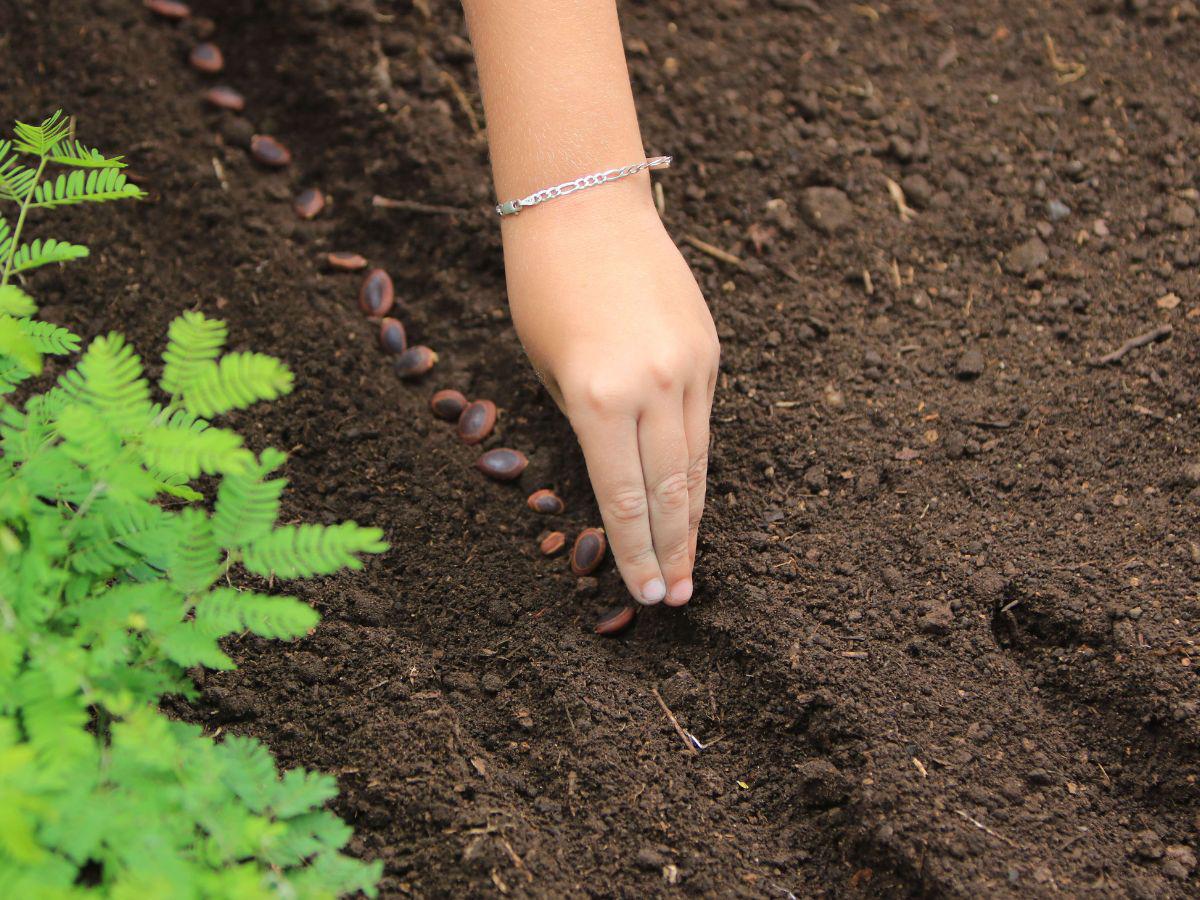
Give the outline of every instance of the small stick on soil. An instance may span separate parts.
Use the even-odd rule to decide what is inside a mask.
[[[689,234],[683,234],[683,240],[699,251],[720,261],[744,269],[744,263],[739,257]]]
[[[916,212],[909,207],[906,201],[905,195],[903,190],[899,184],[891,179],[885,177],[885,181],[887,186],[888,191],[897,209],[900,218],[903,223],[907,223],[916,217]]]
[[[692,755],[698,755],[699,751],[688,737],[686,733],[662,697],[656,687],[652,692],[662,709],[683,743],[688,752]]]
[[[214,171],[222,190],[229,191],[229,185],[226,177],[224,168],[218,158],[214,157],[211,160]]]
[[[500,842],[508,855],[518,869],[522,871],[528,881],[532,884],[533,880],[532,873],[528,870],[520,856],[515,851],[506,839],[500,838]]]
[[[376,194],[372,199],[372,205],[378,208],[399,210],[430,215],[465,215],[469,213],[468,209],[444,205],[430,204],[409,200],[387,198]]]
[[[970,816],[963,810],[956,810],[956,814],[958,815],[979,829],[992,836],[1003,841],[1011,846],[1015,846],[1011,840]]]
[[[475,111],[469,98],[452,74],[445,70],[441,70],[442,79],[447,83],[468,120],[476,140],[482,139],[483,135]]]
[[[1088,364],[1094,367],[1109,365],[1118,361],[1133,350],[1165,339],[1173,334],[1173,327],[1169,324],[1160,326],[1129,339],[1114,351],[1088,361]]]

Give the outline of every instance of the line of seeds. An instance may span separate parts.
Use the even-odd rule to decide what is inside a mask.
[[[394,357],[392,365],[399,378],[412,381],[430,373],[439,359],[435,351],[424,345],[409,346],[405,327],[399,319],[388,315],[396,304],[394,284],[388,272],[377,267],[366,274],[358,296],[359,307],[369,320],[379,323],[379,340],[382,350]],[[435,417],[457,423],[457,435],[467,445],[478,445],[493,433],[499,413],[495,403],[487,399],[468,400],[459,391],[444,389],[434,393],[429,404]],[[602,528],[586,528],[578,535],[570,553],[570,569],[576,576],[585,577],[596,571],[605,557],[607,542]],[[503,482],[516,480],[529,464],[526,456],[516,449],[500,447],[485,451],[476,461],[476,468],[491,479]],[[292,152],[274,136],[255,134],[249,140],[250,155],[263,166],[286,169],[293,162]],[[194,46],[187,59],[192,68],[204,75],[219,75],[225,68],[224,54],[216,44],[206,40]],[[215,86],[204,91],[203,98],[213,108],[240,113],[247,106],[244,96],[230,86]],[[628,628],[635,618],[634,607],[626,605],[605,612],[594,627],[597,634],[616,635]],[[311,221],[327,206],[324,194],[317,188],[306,188],[294,199],[293,208],[299,218]],[[541,515],[559,515],[565,511],[565,502],[549,488],[534,491],[526,500],[529,509]],[[145,6],[159,17],[177,21],[189,18],[192,10],[178,0],[145,0]],[[326,264],[334,270],[356,271],[367,267],[368,261],[359,254],[333,251],[325,256]],[[539,549],[546,556],[555,556],[566,547],[566,537],[562,531],[551,531],[540,538]]]

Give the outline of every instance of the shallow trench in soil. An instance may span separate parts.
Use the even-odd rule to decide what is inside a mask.
[[[535,544],[547,526],[574,533],[599,521],[571,431],[525,365],[507,315],[477,87],[459,7],[449,2],[200,0],[191,23],[156,21],[134,0],[0,1],[0,114],[30,119],[65,105],[90,143],[126,154],[151,199],[133,209],[74,210],[60,231],[95,248],[90,261],[35,280],[44,315],[89,337],[119,328],[156,361],[171,317],[191,307],[228,319],[234,345],[279,354],[299,376],[291,398],[232,420],[253,445],[289,450],[287,520],[379,524],[393,548],[361,571],[288,587],[325,615],[313,637],[291,644],[233,641],[238,672],[200,675],[202,701],[170,708],[216,732],[260,736],[282,760],[335,773],[356,854],[385,861],[384,896],[1195,896],[1200,813],[1197,383],[1200,313],[1196,146],[1200,146],[1199,24],[1194,3],[798,2],[622,3],[628,50],[648,150],[678,159],[663,183],[666,216],[711,303],[725,350],[714,416],[710,496],[695,601],[683,611],[650,610],[615,641],[590,633],[597,614],[623,600],[612,564],[583,586]],[[416,385],[397,381],[355,304],[359,278],[322,268],[328,250],[357,251],[392,272],[410,335],[442,355],[435,372]],[[503,411],[493,443],[521,448],[532,463],[517,485],[487,483],[471,468],[476,453],[427,412],[430,393],[443,386],[494,400]],[[186,52],[210,30],[228,58],[222,80],[247,94],[246,122],[203,108]],[[240,145],[251,131],[275,134],[297,157],[283,173],[257,168]],[[315,222],[297,222],[290,199],[305,186],[320,186],[331,204]],[[1096,358],[1163,323],[1172,335],[1099,367]],[[553,486],[568,509],[550,520],[531,515],[523,497]],[[374,193],[459,210],[430,214],[372,208]],[[654,693],[707,749],[689,753]],[[687,235],[738,256],[736,266],[695,249]]]

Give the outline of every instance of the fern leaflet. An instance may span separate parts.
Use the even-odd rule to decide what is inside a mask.
[[[358,569],[363,566],[357,554],[382,552],[388,547],[382,540],[382,531],[377,528],[365,528],[352,523],[343,523],[338,525],[326,526],[315,525],[285,526],[256,541],[246,548],[243,559],[244,567],[257,574],[283,578],[308,577],[320,574],[328,574],[345,567]]]
[[[68,243],[51,238],[45,240],[37,239],[18,248],[12,258],[12,271],[16,273],[55,263],[62,263],[89,256],[88,247]]]

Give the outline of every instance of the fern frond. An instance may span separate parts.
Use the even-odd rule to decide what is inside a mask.
[[[22,328],[30,339],[39,353],[54,355],[66,355],[77,351],[80,346],[80,338],[65,328],[41,320],[23,319],[20,323]]]
[[[351,522],[331,526],[307,525],[283,527],[257,540],[244,550],[243,563],[251,572],[268,577],[272,575],[282,578],[306,577],[321,574],[329,574],[345,567],[360,569],[363,565],[357,556],[362,553],[379,553],[388,548],[382,540],[382,531],[377,528],[365,528]]]
[[[217,363],[209,363],[198,367],[192,378],[184,387],[183,398],[185,407],[195,414],[208,418],[236,409],[243,409],[258,401],[275,399],[291,391],[293,383],[292,373],[282,362],[264,354],[250,352],[228,353]]]
[[[0,314],[18,317],[25,317],[31,315],[38,310],[32,297],[16,285],[9,284],[0,286]]]
[[[0,198],[20,203],[28,196],[37,178],[36,170],[21,164],[18,157],[12,156],[6,158],[4,153],[0,153]]]
[[[165,392],[175,395],[181,393],[203,365],[216,360],[224,346],[227,334],[226,323],[220,320],[207,318],[199,312],[187,311],[173,321],[169,327],[167,348],[163,355],[164,367],[160,385]]]
[[[19,247],[13,255],[12,272],[26,271],[46,265],[66,262],[88,256],[90,252],[86,246],[77,245],[51,238],[46,240],[36,239]]]
[[[223,479],[218,489],[212,520],[214,536],[221,546],[227,548],[240,548],[268,534],[278,518],[280,497],[286,484],[286,479],[263,480],[265,476],[284,463],[286,456],[272,447],[264,450],[257,465],[242,475],[230,475]]]
[[[120,334],[113,333],[93,341],[74,370],[65,374],[59,382],[61,388],[72,398],[89,404],[107,415],[118,432],[126,433],[138,429],[145,421],[150,410],[149,385],[142,375],[141,360]]]
[[[32,339],[25,331],[22,320],[18,320],[10,315],[0,315],[0,356],[8,357],[32,374],[39,374],[42,369],[42,360]]]
[[[162,471],[178,472],[190,480],[202,474],[241,474],[254,464],[254,454],[244,447],[242,438],[234,432],[213,428],[200,432],[155,428],[145,433],[142,438],[143,458],[148,465]]]
[[[195,623],[207,634],[216,638],[246,630],[262,637],[277,639],[290,639],[306,635],[319,621],[319,615],[308,605],[292,597],[265,595],[228,588],[218,588],[197,602],[195,609]]]
[[[188,507],[181,511],[177,519],[177,542],[173,556],[168,565],[168,576],[172,584],[186,595],[195,594],[209,588],[220,574],[221,551],[213,537],[211,525],[205,512],[195,507]]]
[[[124,156],[108,158],[95,149],[87,147],[77,140],[63,140],[53,148],[48,157],[49,162],[79,168],[125,168],[126,164],[122,161]]]
[[[21,152],[42,156],[49,154],[55,146],[64,141],[70,133],[71,121],[60,108],[39,125],[34,125],[18,122],[14,125],[15,149]]]
[[[87,171],[77,170],[37,184],[30,208],[50,208],[87,202],[103,202],[122,199],[142,199],[146,193],[129,181],[119,169],[107,168]]]

